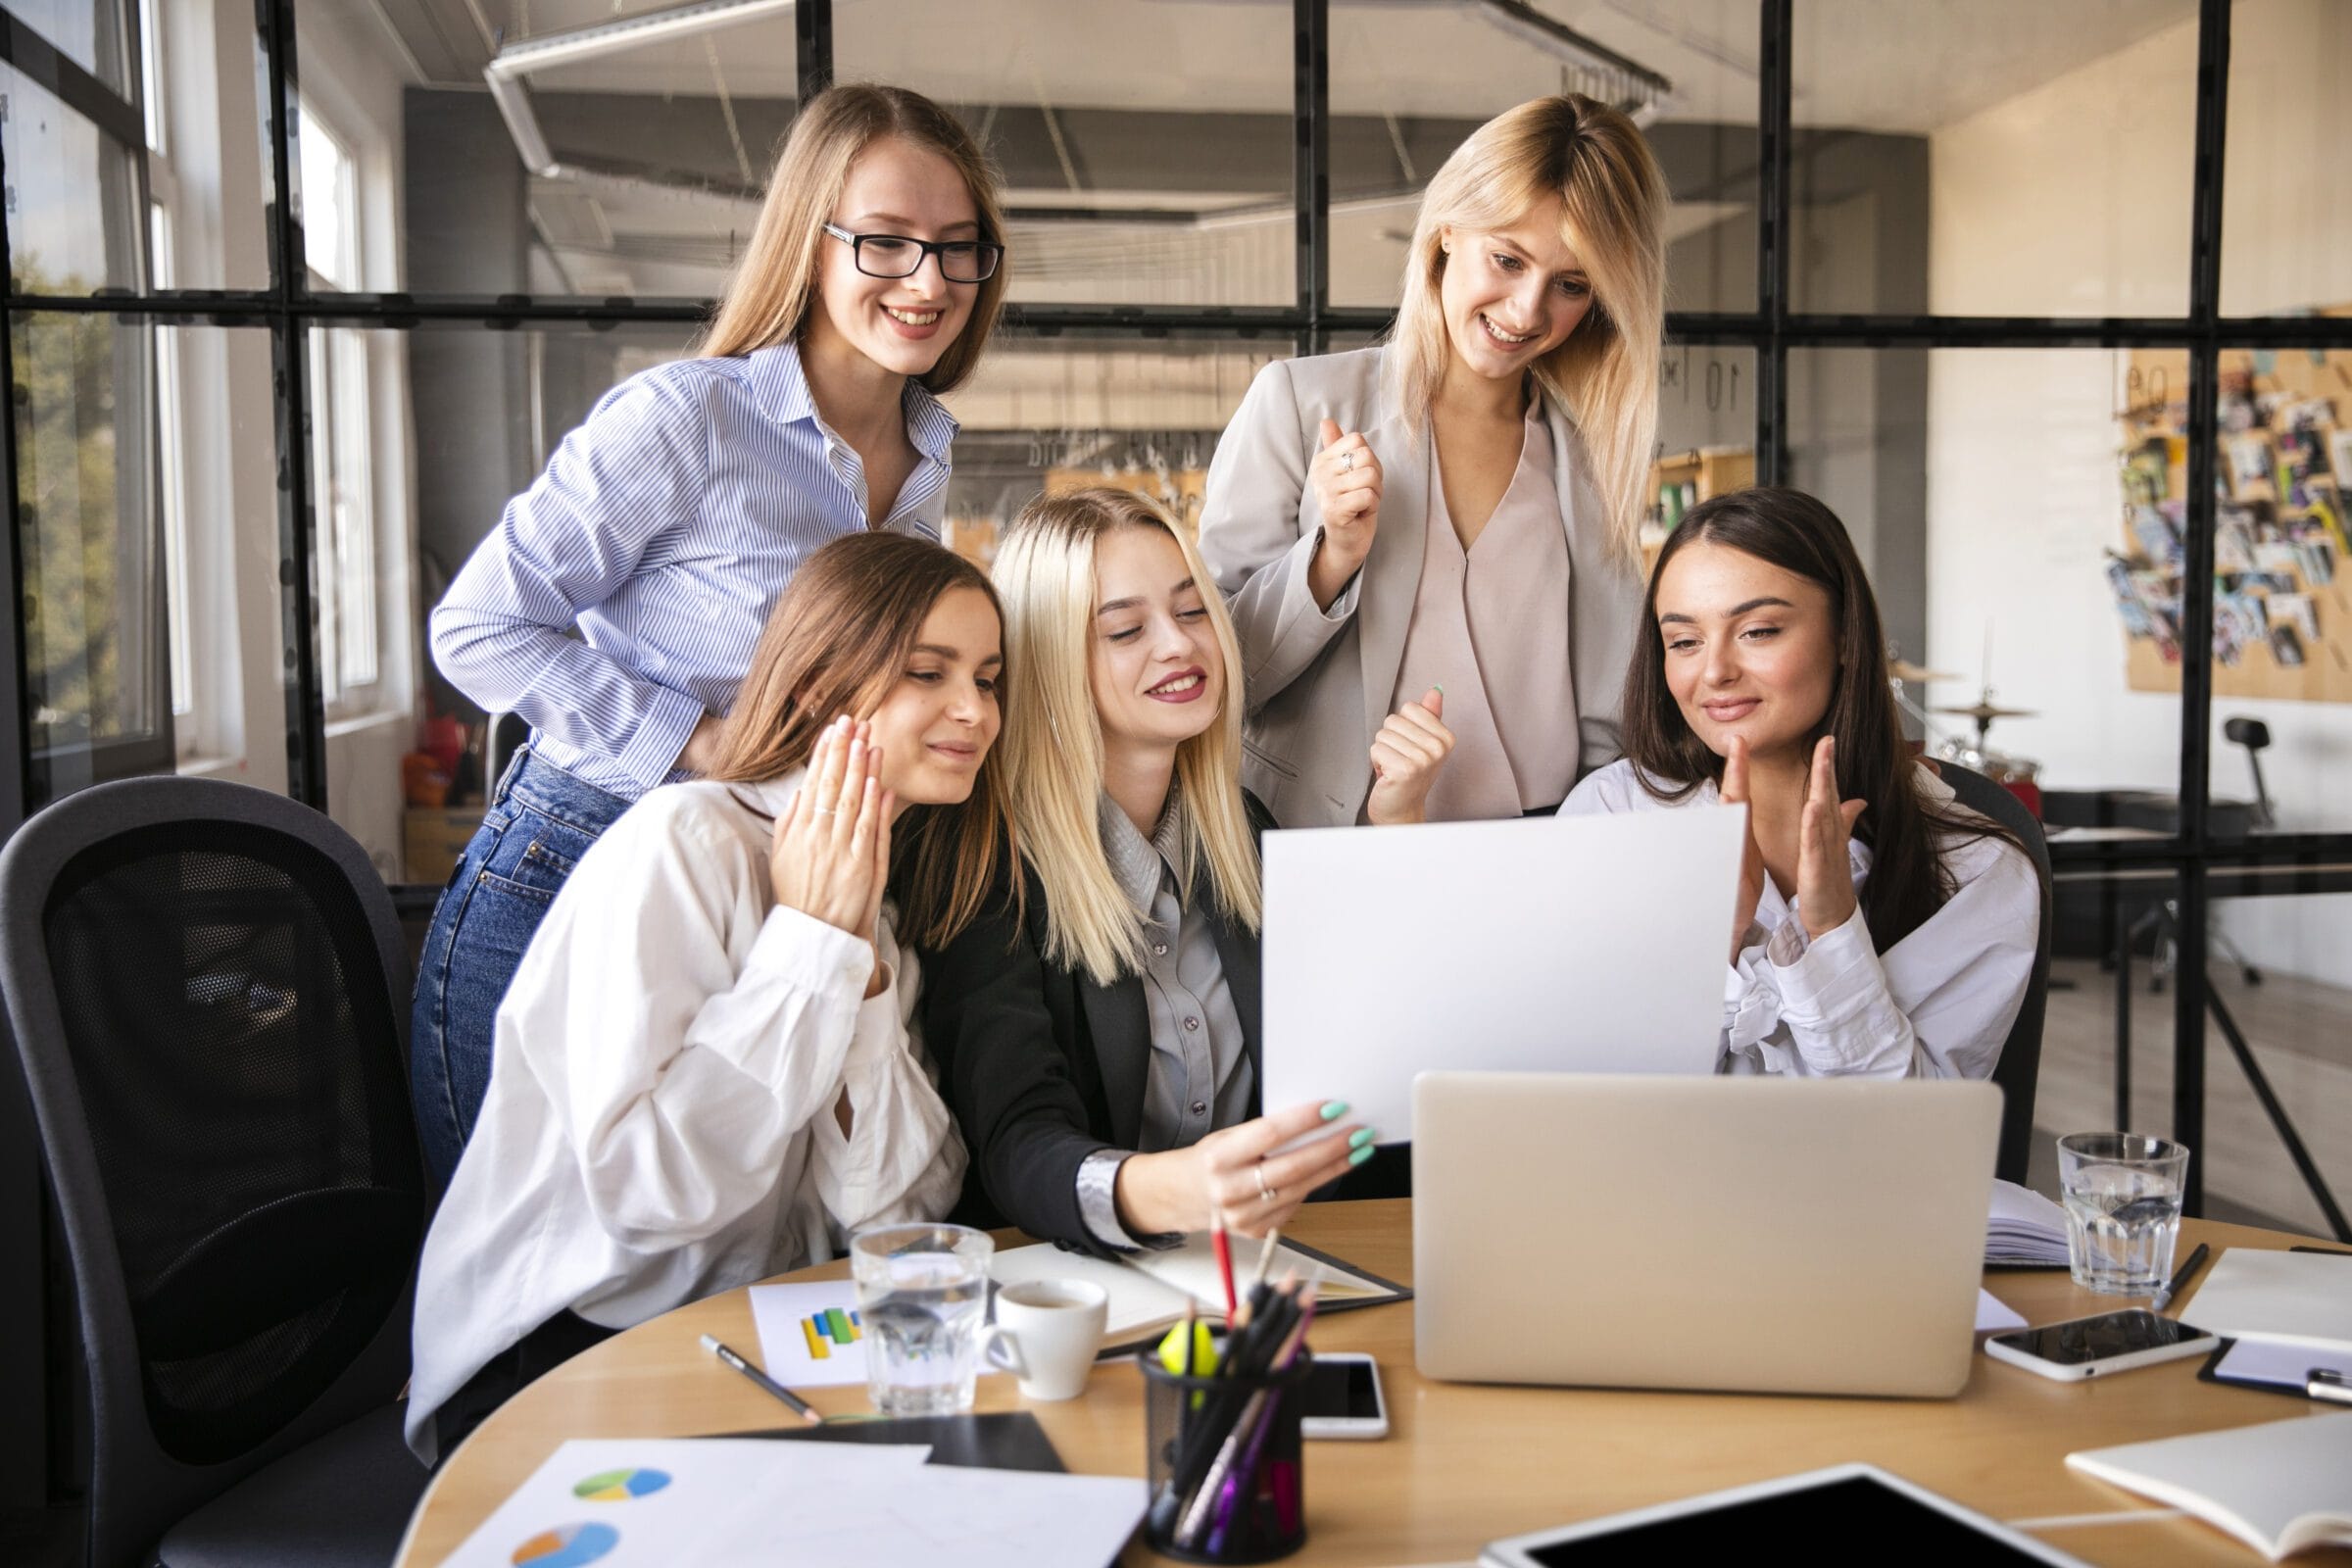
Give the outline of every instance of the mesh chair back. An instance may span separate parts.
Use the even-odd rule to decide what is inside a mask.
[[[2048,850],[2041,825],[2014,794],[1985,776],[1948,761],[1938,762],[1941,779],[1953,789],[1958,804],[2000,824],[2016,836],[2035,864],[2040,888],[2040,907],[2035,950],[2027,995],[2007,1039],[1992,1078],[2004,1094],[2004,1111],[1996,1163],[1996,1176],[2022,1185],[2026,1180],[2032,1141],[2051,947],[2052,878]]]
[[[73,1262],[93,1396],[91,1562],[130,1563],[187,1511],[290,1447],[395,1397],[406,1375],[413,1273],[426,1209],[406,1077],[409,963],[389,896],[360,848],[322,814],[267,792],[218,781],[150,778],[102,786],[65,799],[27,822],[0,855],[0,974]]]

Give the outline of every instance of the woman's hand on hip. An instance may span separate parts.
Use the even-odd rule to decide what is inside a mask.
[[[1356,1123],[1336,1124],[1348,1111],[1346,1103],[1309,1102],[1212,1133],[1187,1148],[1130,1157],[1121,1163],[1114,1191],[1122,1223],[1136,1235],[1203,1231],[1217,1215],[1236,1233],[1255,1237],[1287,1223],[1308,1195],[1369,1158],[1376,1134]],[[1322,1135],[1296,1149],[1273,1154],[1282,1145],[1328,1127]]]
[[[1317,452],[1309,464],[1308,477],[1321,514],[1323,540],[1309,568],[1309,586],[1320,609],[1327,611],[1363,564],[1376,535],[1382,484],[1382,465],[1360,432],[1342,432],[1337,422],[1327,417],[1320,420]]]
[[[888,860],[891,795],[881,784],[881,753],[868,744],[868,727],[844,715],[823,731],[812,752],[806,779],[775,825],[769,858],[771,886],[776,902],[872,943]]]
[[[1443,722],[1443,688],[1433,688],[1418,702],[1408,702],[1385,721],[1369,749],[1374,780],[1365,810],[1371,823],[1386,825],[1424,822],[1428,796],[1454,744],[1454,737]]]

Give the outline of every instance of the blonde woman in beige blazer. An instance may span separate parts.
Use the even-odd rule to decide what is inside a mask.
[[[1662,332],[1664,183],[1641,134],[1619,112],[1573,94],[1525,104],[1475,131],[1431,180],[1416,227],[1397,322],[1389,342],[1374,349],[1276,363],[1260,372],[1221,441],[1208,476],[1200,549],[1229,600],[1244,653],[1248,713],[1244,782],[1287,827],[1391,820],[1383,781],[1437,760],[1444,765],[1425,808],[1431,819],[1497,817],[1555,808],[1579,777],[1618,757],[1617,711],[1641,605],[1637,531],[1646,497]]]

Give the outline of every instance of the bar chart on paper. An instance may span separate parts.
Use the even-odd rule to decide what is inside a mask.
[[[805,1284],[754,1286],[749,1292],[765,1374],[787,1387],[862,1384],[866,1377],[862,1318],[856,1304],[854,1284],[845,1281]]]

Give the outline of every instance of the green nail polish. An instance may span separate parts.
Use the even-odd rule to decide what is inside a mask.
[[[1370,1146],[1377,1136],[1375,1128],[1363,1128],[1352,1134],[1349,1139],[1349,1144],[1352,1149],[1362,1150]]]
[[[1349,1107],[1347,1102],[1334,1101],[1324,1104],[1320,1111],[1321,1118],[1327,1121],[1339,1118],[1347,1113]]]
[[[1370,1147],[1363,1147],[1355,1150],[1348,1157],[1348,1163],[1352,1166],[1359,1166],[1372,1157],[1376,1151]]]

